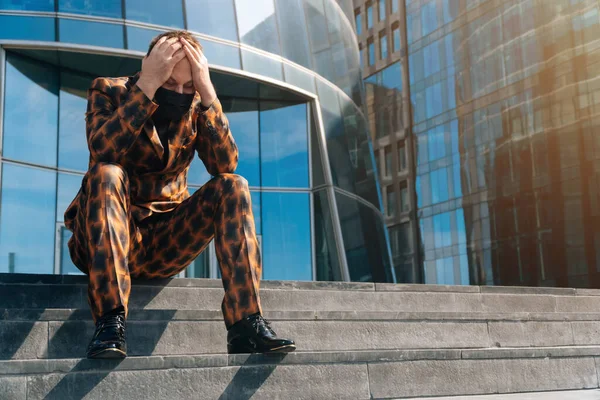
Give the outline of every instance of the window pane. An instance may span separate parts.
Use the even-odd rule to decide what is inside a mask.
[[[391,263],[389,256],[385,231],[386,227],[381,218],[369,207],[347,196],[336,192],[336,198],[341,225],[344,244],[350,275],[351,281],[359,281],[392,282]]]
[[[186,4],[186,16],[188,23],[188,29],[197,32],[237,42],[238,40],[236,20],[234,10],[233,0],[185,0]]]
[[[261,138],[262,186],[270,187],[297,187],[308,188],[309,184],[308,168],[307,105],[303,104],[289,106],[279,103],[262,101],[261,106],[260,122]]]
[[[203,47],[203,51],[210,64],[214,64],[232,68],[241,69],[240,51],[238,47],[230,46],[228,45],[207,40],[200,40]]]
[[[369,65],[374,65],[375,63],[375,52],[374,43],[369,43],[368,47],[369,57]]]
[[[392,150],[391,146],[386,146],[384,152],[385,150],[385,176],[387,177],[391,177],[393,168],[392,167]]]
[[[401,47],[401,41],[400,32],[399,28],[395,28],[393,32],[393,38],[394,44],[393,42],[394,48],[394,52],[399,51]]]
[[[86,138],[85,115],[87,103],[87,90],[90,86],[91,78],[68,73],[61,73],[60,107],[59,114],[59,167],[63,168],[83,171],[87,171],[89,160],[89,153]]]
[[[54,0],[0,0],[0,9],[5,10],[35,11],[39,11],[54,12]]]
[[[226,111],[226,115],[229,120],[231,131],[238,147],[239,157],[238,165],[236,173],[245,177],[248,181],[250,186],[261,186],[260,173],[259,126],[259,119],[258,102],[254,100],[249,100],[235,99],[231,104],[230,111]]]
[[[386,188],[387,202],[387,216],[393,217],[396,213],[396,194],[393,186],[389,186]]]
[[[60,230],[60,272],[58,272],[62,275],[85,275],[74,264],[71,259],[68,244],[69,239],[72,237],[72,232],[65,228],[66,227],[61,227]]]
[[[135,20],[153,24],[180,28],[184,28],[183,19],[182,2],[179,0],[175,1],[171,1],[167,4],[164,0],[126,0],[126,18],[129,20]]]
[[[5,15],[0,15],[0,38],[5,39],[34,40],[45,41],[55,41],[55,25],[54,18],[36,17],[9,16]]]
[[[386,0],[379,0],[379,20],[381,21],[385,20],[386,16]]]
[[[58,4],[59,12],[84,14],[114,18],[122,18],[122,11],[121,0],[106,0],[100,1],[78,0],[58,0]]]
[[[387,45],[387,38],[386,36],[382,36],[381,38],[380,36],[380,49],[381,59],[386,59],[388,54]]]
[[[355,21],[357,33],[357,35],[361,35],[362,33],[362,20],[361,15],[362,14],[359,13],[355,14]]]
[[[392,13],[396,13],[398,10],[399,0],[392,0]]]
[[[149,45],[152,39],[163,32],[160,31],[147,29],[130,26],[127,26],[127,45],[128,49],[146,52],[148,51]]]
[[[65,19],[59,19],[59,29],[60,41],[64,42],[116,48],[124,48],[123,25],[114,24]]]
[[[81,186],[83,175],[76,175],[61,173],[58,177],[58,193],[57,198],[56,221],[60,222],[64,221],[64,214],[66,210],[76,196]]]
[[[283,80],[282,67],[281,62],[279,61],[248,50],[242,49],[242,57],[243,67],[246,71],[271,77],[279,80]]]
[[[314,80],[314,76],[307,73],[293,66],[287,64],[283,64],[285,77],[285,81],[289,83],[307,91],[311,93],[316,93],[316,89]]]
[[[295,193],[278,193],[262,192],[262,203],[263,251],[262,257],[264,265],[263,274],[263,279],[294,280],[313,280],[312,269],[309,194]]]
[[[262,193],[253,191],[251,193],[252,209],[255,222],[255,228],[257,235],[262,235]]]
[[[372,28],[373,24],[373,11],[372,6],[368,6],[367,11],[367,27],[368,29]]]
[[[341,281],[342,279],[334,231],[332,221],[332,213],[330,203],[326,191],[322,190],[314,194],[314,203],[315,239],[316,265],[317,275],[316,280],[321,281]]]
[[[278,14],[279,29],[283,56],[288,59],[308,68],[311,68],[308,36],[307,29],[303,7],[304,0],[276,0],[279,11]]]
[[[30,273],[43,273],[50,274],[54,272],[55,224],[56,196],[56,173],[52,171],[47,171],[8,164],[4,164],[2,174],[2,206],[0,214],[0,272]]]
[[[401,190],[401,211],[404,212],[408,212],[410,208],[409,206],[408,191],[407,187],[402,187]]]
[[[56,166],[56,160],[58,105],[58,75],[56,69],[7,53],[5,98],[3,155],[7,158],[54,167]]]
[[[400,146],[401,147],[398,147],[399,167],[399,172],[404,171],[407,167],[406,155],[405,148],[404,146]]]
[[[275,12],[273,0],[256,0],[252,1],[242,0],[236,0],[236,13],[238,21],[238,27],[241,42],[275,54],[280,54],[277,26],[275,18]]]
[[[210,250],[211,244],[186,268],[186,277],[191,278],[210,278]]]

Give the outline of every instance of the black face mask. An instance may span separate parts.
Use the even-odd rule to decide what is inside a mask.
[[[189,110],[195,96],[194,94],[182,94],[160,87],[155,94],[155,101],[159,106],[153,114],[153,119],[156,124],[163,124],[180,120]]]

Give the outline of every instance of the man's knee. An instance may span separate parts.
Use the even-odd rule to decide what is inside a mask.
[[[87,184],[97,188],[99,185],[108,184],[113,187],[128,186],[128,177],[126,172],[122,166],[116,164],[99,162],[94,165],[89,171],[89,179]]]
[[[214,182],[218,187],[226,192],[235,191],[248,191],[249,189],[248,181],[241,175],[225,173],[216,175],[213,179]]]

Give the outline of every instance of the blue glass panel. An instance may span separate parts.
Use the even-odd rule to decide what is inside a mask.
[[[148,51],[149,45],[153,38],[160,34],[161,31],[147,29],[130,26],[127,26],[127,48],[133,50],[141,51],[145,53]]]
[[[435,1],[430,1],[430,2],[422,6],[421,11],[421,17],[422,35],[425,36],[437,29],[437,11]]]
[[[243,0],[235,0],[239,34],[241,42],[275,54],[280,54],[279,36],[277,28],[277,22],[275,16],[275,10],[273,0],[255,0],[251,1]]]
[[[270,77],[279,80],[283,80],[283,75],[281,62],[254,52],[242,49],[242,53],[243,67],[246,71]]]
[[[257,235],[262,235],[262,213],[261,208],[262,200],[261,202],[262,196],[262,192],[257,192],[251,191],[252,210],[255,222],[255,228]]]
[[[382,78],[382,85],[387,88],[393,89],[402,90],[402,75],[400,62],[397,62],[386,68],[381,72]]]
[[[65,19],[59,19],[59,33],[60,41],[64,42],[81,44],[116,48],[120,49],[124,47],[123,25]]]
[[[220,38],[237,42],[238,40],[236,20],[234,10],[233,0],[185,0],[186,8],[186,16],[188,24],[188,29],[195,32],[211,35]]]
[[[309,43],[307,31],[307,25],[303,8],[304,0],[276,0],[278,11],[278,17],[280,36],[282,48],[282,55],[286,58],[310,69],[310,54],[308,46]]]
[[[0,272],[33,273],[53,273],[54,268],[56,192],[56,172],[4,164],[2,174],[2,206],[0,216]]]
[[[65,228],[66,227],[61,227],[60,232],[60,238],[61,242],[60,251],[60,274],[65,275],[85,275],[74,264],[71,259],[68,247],[68,241],[72,236],[72,232]]]
[[[288,106],[284,104],[262,101],[261,106],[260,120],[261,138],[261,158],[262,186],[269,187],[298,187],[309,188],[308,159],[308,145],[307,104]]]
[[[359,37],[362,33],[362,21],[361,14],[356,14],[355,16],[355,20],[357,35],[359,35]]]
[[[240,49],[237,47],[232,46],[207,40],[203,40],[199,39],[203,47],[203,52],[209,63],[237,69],[241,69]]]
[[[74,170],[87,171],[89,160],[89,153],[86,138],[85,115],[87,103],[87,90],[92,79],[68,73],[61,73],[60,107],[59,114],[59,150],[58,163],[59,167]]]
[[[358,281],[392,282],[393,278],[391,274],[391,262],[388,250],[389,246],[385,232],[386,228],[381,217],[369,207],[345,195],[336,192],[336,197],[344,244],[351,281]]]
[[[368,53],[369,61],[369,65],[371,65],[375,64],[375,48],[374,43],[370,43],[368,46]]]
[[[126,10],[125,9],[127,20],[135,20],[153,24],[179,28],[184,28],[182,4],[182,0],[170,0],[168,3],[163,0],[125,0]]]
[[[262,196],[263,262],[263,279],[296,280],[312,280],[312,266],[309,194],[297,193],[281,193],[263,192]]]
[[[307,91],[311,93],[316,93],[315,83],[314,80],[314,76],[295,67],[284,63],[285,81],[290,84],[298,87]]]
[[[238,147],[239,157],[236,173],[245,177],[248,181],[250,186],[261,187],[260,173],[259,126],[259,121],[258,102],[251,100],[247,100],[235,99],[233,110],[225,112],[229,120],[230,128]]]
[[[31,11],[35,11],[54,12],[54,0],[0,0],[0,10],[8,10]]]
[[[188,171],[188,183],[196,185],[202,185],[209,181],[211,178],[210,174],[207,171],[203,163],[199,157],[196,154],[193,160]]]
[[[3,153],[4,157],[40,165],[55,167],[57,162],[58,96],[58,74],[55,69],[8,53],[6,68],[6,84],[4,122],[4,135]]]
[[[374,7],[370,6],[368,7],[367,8],[367,29],[371,29],[373,25],[373,8]]]
[[[81,186],[83,175],[76,175],[61,173],[58,177],[58,190],[57,199],[56,220],[60,222],[64,221],[64,214],[66,210],[76,196]]]
[[[49,41],[55,41],[55,25],[54,18],[38,17],[8,16],[6,15],[0,15],[0,38],[3,39],[28,40]]]
[[[80,0],[58,0],[58,4],[59,12],[83,14],[91,15],[114,18],[122,18],[122,9],[121,0],[104,0],[100,1]]]
[[[326,190],[322,190],[314,194],[315,251],[316,253],[316,280],[321,281],[338,281],[342,280],[335,235],[333,228],[331,205]]]

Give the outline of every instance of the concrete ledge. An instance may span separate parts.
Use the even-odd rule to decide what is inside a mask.
[[[545,358],[525,359],[471,360],[423,361],[368,364],[371,392],[374,398],[388,398],[401,397],[507,393],[542,390],[555,390],[593,388],[599,387],[594,357],[584,357],[582,358]]]
[[[131,356],[123,360],[90,360],[78,358],[19,360],[0,360],[0,376],[43,374],[75,372],[95,372],[190,368],[202,368],[232,366],[277,365],[356,363],[368,363],[373,364],[382,363],[418,361],[504,360],[527,359],[592,358],[597,357],[600,361],[600,346],[580,346],[578,347],[517,348],[457,349],[432,349],[347,351],[297,352],[286,354],[242,354],[230,355],[221,353],[215,354],[154,356]]]
[[[600,313],[535,313],[519,312],[515,313],[475,312],[405,312],[383,311],[305,311],[283,310],[265,310],[264,314],[267,319],[275,321],[291,320],[296,321],[341,321],[354,320],[377,321],[482,321],[510,321],[521,322],[530,321],[563,322],[575,321],[590,322],[589,329],[597,329],[600,333],[600,325],[596,326],[595,322],[600,323]],[[0,321],[19,321],[23,322],[46,321],[92,321],[92,316],[88,308],[80,309],[65,308],[55,309],[29,309],[11,308],[9,309],[0,309]],[[218,310],[179,310],[157,309],[132,309],[129,314],[128,321],[223,321],[222,312]],[[586,335],[590,333],[586,329],[581,335]],[[581,328],[587,325],[582,324]]]
[[[598,388],[597,360],[594,356],[558,357],[539,354],[540,357],[522,357],[528,350],[511,349],[513,353],[504,358],[476,359],[459,359],[460,350],[428,351],[299,353],[284,355],[213,355],[165,357],[133,357],[123,360],[86,360],[76,359],[56,360],[0,361],[0,395],[6,387],[10,399],[67,398],[107,398],[155,399],[167,397],[171,399],[197,398],[197,393],[202,393],[202,398],[234,398],[239,397],[312,399],[329,398],[367,399],[529,392],[539,390],[558,390]],[[488,354],[497,356],[499,350],[490,349]]]

